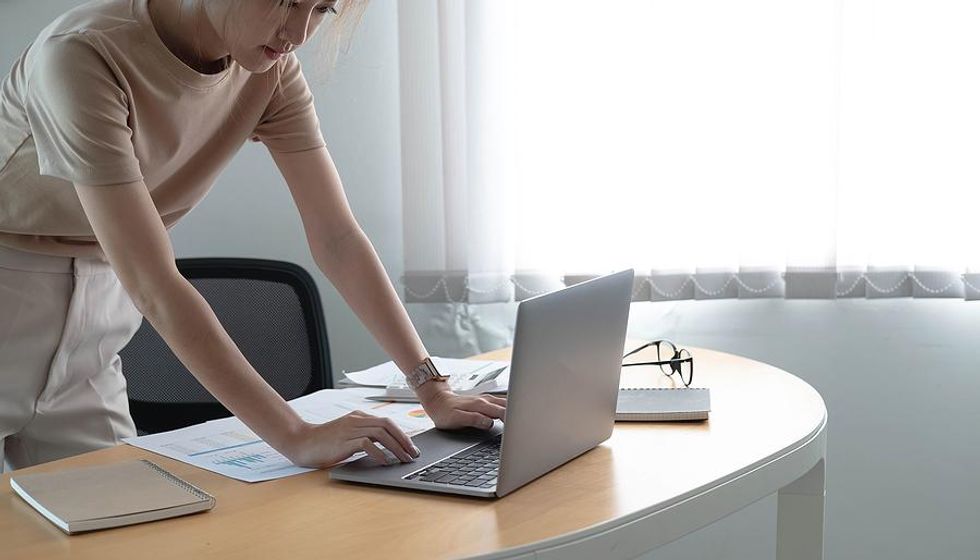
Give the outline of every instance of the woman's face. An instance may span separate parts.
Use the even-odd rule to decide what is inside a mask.
[[[334,16],[338,0],[227,0],[223,2],[206,2],[205,7],[214,27],[228,49],[230,56],[243,67],[251,72],[260,73],[269,70],[283,53],[295,50],[313,36],[322,23]]]

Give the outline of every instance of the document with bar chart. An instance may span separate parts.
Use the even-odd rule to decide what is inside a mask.
[[[128,444],[239,480],[250,482],[270,480],[315,470],[296,466],[262,440],[234,416],[168,432],[123,439]],[[372,389],[347,389],[343,390],[324,390],[288,402],[306,421],[318,424],[327,422],[357,410],[378,416],[389,417],[410,437],[433,427],[432,423],[418,404],[406,403],[381,403],[363,400],[365,396],[380,394],[384,390]],[[363,452],[350,457],[348,461],[363,457]]]
[[[259,482],[314,470],[296,466],[259,438],[236,418],[232,417],[162,433],[125,439],[128,444],[233,478],[248,482]]]

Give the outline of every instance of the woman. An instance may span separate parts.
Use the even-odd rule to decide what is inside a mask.
[[[489,427],[504,414],[506,401],[495,396],[457,396],[435,371],[371,244],[352,216],[338,175],[321,135],[311,95],[294,51],[326,23],[336,31],[353,25],[363,8],[363,0],[104,0],[84,4],[53,21],[15,63],[0,90],[0,439],[13,469],[115,444],[134,433],[118,356],[145,316],[202,385],[267,442],[299,466],[329,466],[362,450],[382,463],[386,457],[375,441],[403,461],[412,461],[420,452],[392,421],[357,411],[323,425],[306,424],[256,373],[223,330],[208,305],[176,269],[167,229],[202,199],[218,173],[248,138],[264,142],[281,172],[298,207],[314,260],[404,373],[436,427]]]

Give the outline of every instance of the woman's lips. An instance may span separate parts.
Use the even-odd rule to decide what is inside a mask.
[[[283,53],[272,49],[267,46],[264,46],[264,53],[268,58],[272,60],[276,60],[281,57]]]

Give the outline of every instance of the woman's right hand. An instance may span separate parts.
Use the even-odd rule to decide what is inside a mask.
[[[390,418],[379,417],[360,411],[355,411],[323,424],[304,423],[288,444],[283,454],[295,464],[304,467],[321,468],[334,465],[361,451],[365,452],[380,464],[387,464],[385,453],[373,443],[378,442],[404,463],[412,461],[420,454],[410,439]]]

